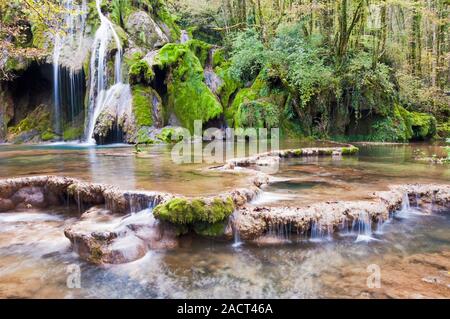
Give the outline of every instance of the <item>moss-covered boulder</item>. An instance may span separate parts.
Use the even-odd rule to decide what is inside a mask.
[[[432,138],[436,135],[437,129],[436,131],[436,126],[437,126],[435,117],[433,115],[425,113],[411,112],[411,126],[413,133],[413,139],[420,140],[426,140]]]
[[[154,126],[158,128],[162,127],[164,123],[163,119],[164,115],[164,111],[161,97],[158,94],[153,88],[143,85],[136,85],[132,87],[133,105],[133,112],[136,120],[136,124],[139,128],[146,126]]]
[[[199,120],[203,123],[219,117],[223,111],[221,103],[208,87],[205,82],[204,71],[202,66],[196,55],[190,49],[188,44],[176,44],[170,43],[163,47],[155,58],[155,64],[161,69],[165,70],[170,73],[167,80],[167,105],[169,112],[173,112],[182,126],[187,128],[193,132],[194,120]]]
[[[158,219],[176,225],[185,232],[191,229],[198,234],[209,236],[219,236],[223,234],[229,216],[234,212],[235,208],[234,203],[231,197],[223,198],[218,197],[211,199],[198,199],[176,198],[169,201],[163,204],[158,205],[154,210],[154,216]]]
[[[8,141],[15,143],[37,142],[42,141],[47,141],[56,138],[56,135],[54,134],[52,129],[51,114],[46,105],[40,105],[31,112],[21,121],[17,125],[13,126],[8,129]]]

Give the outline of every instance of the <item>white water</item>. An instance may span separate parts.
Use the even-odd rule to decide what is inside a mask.
[[[240,238],[239,227],[239,212],[237,211],[235,211],[232,215],[230,219],[231,225],[233,232],[233,247],[235,247],[236,248],[241,246],[242,244],[242,242]]]
[[[119,108],[129,109],[131,101],[131,94],[129,85],[123,83],[122,74],[122,48],[119,37],[112,23],[101,11],[101,0],[96,0],[96,7],[101,22],[100,26],[96,32],[92,48],[90,68],[91,77],[89,99],[89,107],[84,139],[88,143],[95,144],[95,140],[93,136],[96,123],[99,116],[105,108],[115,101],[117,102],[116,109]],[[109,87],[109,82],[107,65],[108,53],[108,47],[111,40],[114,40],[117,51],[115,55],[114,80],[114,84]],[[124,110],[118,110],[117,113],[121,114]]]
[[[75,4],[75,0],[65,0],[63,4],[65,12],[64,11],[63,25],[60,26],[61,32],[57,32],[54,38],[53,61],[53,95],[54,103],[53,118],[54,132],[58,135],[62,135],[62,99],[64,98],[61,94],[61,85],[62,81],[60,71],[60,62],[61,52],[64,47],[69,45],[73,46],[74,42],[77,37],[79,38],[78,50],[81,49],[86,21],[87,9],[87,5],[86,0],[83,0],[80,5]],[[71,67],[69,71],[69,84],[68,91],[71,108],[72,121],[73,120],[76,97],[80,90],[77,86],[78,82],[74,71]]]

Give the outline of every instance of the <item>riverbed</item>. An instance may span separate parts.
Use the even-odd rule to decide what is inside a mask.
[[[410,206],[396,213],[385,223],[375,229],[369,240],[358,241],[358,233],[352,231],[314,240],[303,236],[277,231],[266,241],[234,243],[187,236],[180,247],[172,250],[149,251],[143,258],[127,264],[97,266],[81,261],[71,249],[69,240],[64,236],[63,229],[76,221],[80,212],[73,208],[41,211],[37,210],[16,211],[0,214],[0,298],[7,298],[305,298],[340,297],[347,298],[434,297],[450,297],[450,212],[429,212]],[[215,194],[248,185],[248,175],[208,170],[210,163],[177,165],[171,161],[169,146],[154,146],[146,148],[136,155],[133,148],[120,145],[113,147],[85,147],[63,144],[42,146],[0,146],[0,178],[39,175],[65,175],[93,182],[114,184],[121,188],[155,190],[190,195]],[[361,146],[357,157],[291,159],[283,160],[273,182],[263,188],[263,192],[251,205],[286,206],[293,204],[306,204],[321,201],[366,199],[372,191],[384,190],[391,184],[420,183],[448,183],[450,179],[450,167],[443,165],[436,165],[415,161],[418,151],[429,156],[443,152],[440,145],[411,144],[407,145]],[[372,287],[367,282],[374,268],[380,272],[380,286]],[[80,288],[73,288],[67,281],[80,269]],[[311,146],[294,142],[283,142],[282,147]]]

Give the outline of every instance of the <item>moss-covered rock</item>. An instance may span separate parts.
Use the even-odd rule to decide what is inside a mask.
[[[164,46],[159,52],[155,59],[155,63],[162,69],[168,70],[170,74],[167,85],[167,98],[169,111],[173,112],[183,127],[193,131],[193,125],[195,120],[199,120],[203,123],[218,117],[222,114],[222,106],[216,96],[213,94],[205,83],[203,68],[198,58],[189,48],[188,44],[175,44],[171,43]]]
[[[231,100],[232,102],[232,97],[237,91],[239,89],[244,85],[235,79],[232,75],[230,71],[230,63],[221,63],[220,65],[215,67],[214,72],[219,76],[222,81],[221,85],[216,92],[219,97],[224,108],[227,119],[232,119],[233,117],[232,110],[235,110],[235,108],[230,110],[229,111],[230,105]]]
[[[146,61],[141,59],[131,65],[129,71],[129,79],[131,84],[144,83],[145,83],[149,84],[153,79],[155,75],[152,68],[150,67]]]
[[[208,200],[198,199],[175,198],[163,204],[158,205],[154,210],[154,214],[155,218],[177,225],[185,225],[193,228],[198,234],[212,236],[217,236],[223,233],[224,225],[223,224],[234,211],[235,207],[233,201],[230,197],[224,199],[219,197]]]
[[[77,140],[81,138],[83,134],[83,127],[79,126],[80,127],[68,127],[64,129],[63,133],[63,137],[64,141],[70,141]]]
[[[153,19],[151,15],[144,11],[140,10],[134,12],[129,15],[125,24],[125,28],[128,34],[133,40],[137,45],[150,49],[153,49],[157,47],[160,47],[169,42],[169,38],[167,36],[161,28]]]
[[[21,143],[33,141],[48,140],[53,139],[54,135],[53,135],[51,119],[51,114],[45,105],[40,105],[31,112],[21,121],[17,125],[13,126],[8,129],[8,140],[17,143]]]
[[[449,122],[441,123],[437,125],[437,133],[439,137],[444,139],[446,138],[450,138],[450,120]]]
[[[434,137],[436,133],[436,120],[433,115],[425,113],[411,112],[411,125],[413,133],[413,138],[417,140],[426,140]]]
[[[132,87],[133,105],[133,111],[135,118],[137,127],[148,126],[153,126],[152,107],[152,88],[141,85],[137,85]]]
[[[280,115],[279,107],[269,102],[259,101],[250,101],[252,102],[241,103],[234,117],[234,123],[235,127],[242,127],[265,128],[269,129],[279,127],[279,123]]]
[[[212,45],[202,41],[196,39],[192,39],[188,41],[187,40],[186,44],[192,52],[196,55],[200,62],[203,68],[204,67],[205,67],[208,62],[210,51],[212,49]]]

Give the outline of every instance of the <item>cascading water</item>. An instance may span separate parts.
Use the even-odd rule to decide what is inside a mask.
[[[358,235],[355,242],[368,241],[375,240],[372,236],[372,223],[371,219],[369,215],[366,211],[362,211],[354,222],[352,227],[354,232]]]
[[[81,112],[83,105],[84,85],[82,77],[70,66],[68,73],[60,64],[61,55],[63,48],[70,46],[72,49],[75,45],[81,51],[86,21],[87,9],[87,5],[86,0],[83,0],[80,5],[76,4],[74,0],[66,0],[63,2],[64,10],[64,16],[62,20],[63,25],[60,26],[61,32],[56,33],[54,38],[53,61],[53,97],[54,101],[53,120],[54,130],[57,135],[61,136],[62,132],[63,106],[69,105],[66,116],[68,120],[73,121],[76,115]],[[80,43],[74,43],[78,37]]]
[[[240,247],[242,244],[240,237],[238,220],[239,218],[239,213],[240,212],[236,211],[231,215],[230,219],[230,223],[232,228],[233,234],[233,241],[234,239],[233,247]]]
[[[332,236],[333,230],[333,226],[319,219],[320,220],[313,220],[311,223],[311,228],[310,241],[315,242],[321,242],[325,240],[330,241],[334,238]]]
[[[101,22],[100,26],[96,32],[92,48],[90,67],[91,80],[90,83],[89,104],[88,117],[85,128],[84,138],[86,142],[95,144],[94,131],[97,120],[100,115],[105,108],[115,106],[116,115],[128,112],[131,108],[131,93],[129,85],[123,83],[122,74],[122,48],[120,39],[111,22],[101,11],[101,0],[96,0],[96,7]],[[108,45],[113,38],[117,51],[115,55],[114,70],[114,84],[109,88],[107,61],[108,57]]]

